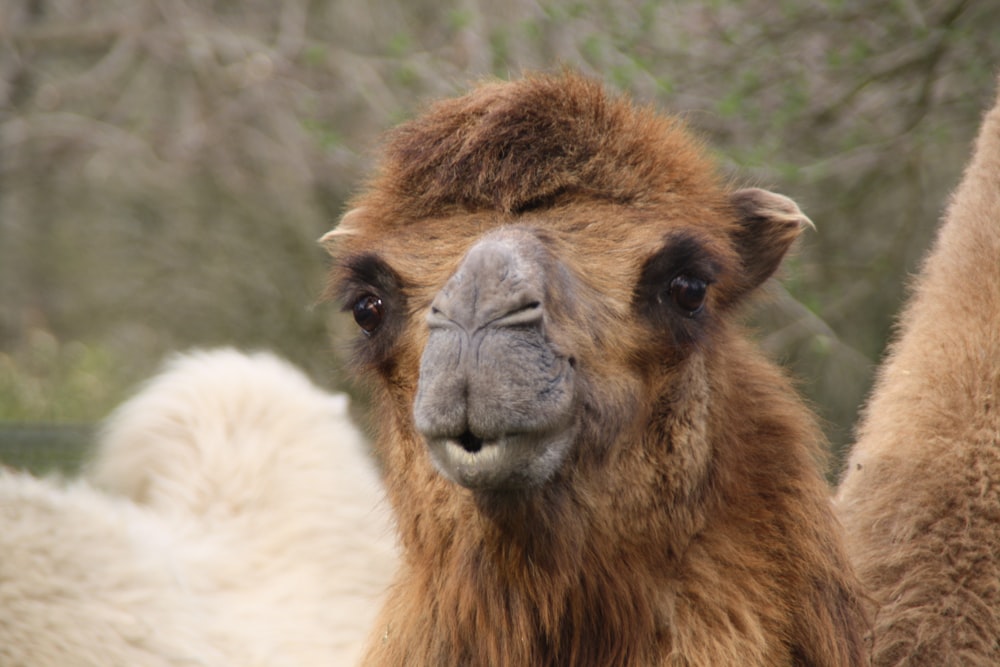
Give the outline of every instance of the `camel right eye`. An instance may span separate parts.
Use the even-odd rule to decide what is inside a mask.
[[[367,295],[358,299],[354,304],[352,308],[354,319],[358,325],[366,335],[370,335],[376,331],[381,324],[384,317],[384,305],[382,299],[373,295]]]

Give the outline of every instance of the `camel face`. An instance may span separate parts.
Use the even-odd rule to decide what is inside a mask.
[[[631,487],[633,478],[655,467],[659,494],[686,496],[703,487],[712,454],[710,413],[724,406],[726,351],[740,331],[732,312],[772,272],[808,220],[789,198],[759,189],[730,190],[721,183],[708,156],[677,120],[608,96],[595,83],[567,76],[485,86],[454,100],[446,100],[390,133],[375,177],[323,243],[332,254],[330,293],[357,322],[349,365],[374,388],[375,451],[404,489],[433,490],[436,498],[468,499],[516,523],[523,507],[539,503],[557,506],[569,488],[609,494],[609,478]],[[621,467],[634,464],[643,472],[619,474]]]
[[[740,303],[771,275],[808,220],[789,198],[759,189],[733,190],[721,181],[708,154],[677,119],[605,94],[598,83],[568,74],[482,84],[462,97],[441,101],[389,133],[377,168],[336,229],[322,239],[332,258],[329,292],[357,322],[349,365],[374,390],[371,406],[388,499],[394,510],[404,563],[371,643],[366,664],[383,665],[826,665],[862,664],[864,619],[814,456],[819,441],[811,417],[783,376],[746,341],[736,312]]]
[[[376,377],[393,398],[385,405],[409,431],[407,449],[451,484],[481,493],[517,491],[524,498],[583,470],[596,475],[644,431],[651,407],[645,397],[658,394],[664,385],[687,387],[671,411],[688,415],[703,411],[707,397],[698,371],[738,287],[732,217],[722,200],[697,195],[675,199],[653,212],[575,194],[548,208],[514,213],[474,212],[409,220],[395,227],[391,238],[379,231],[387,217],[363,206],[348,214],[336,238],[338,297],[357,325],[353,362],[359,371]]]

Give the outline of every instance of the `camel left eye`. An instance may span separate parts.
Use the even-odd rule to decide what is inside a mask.
[[[677,306],[689,316],[693,316],[703,308],[707,293],[707,283],[700,279],[682,274],[675,277],[670,283],[669,292],[671,298]]]

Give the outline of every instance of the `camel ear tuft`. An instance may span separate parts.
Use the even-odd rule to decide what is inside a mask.
[[[318,243],[329,251],[332,251],[338,238],[356,233],[354,227],[359,217],[363,216],[365,210],[362,206],[348,211],[343,215],[338,225],[318,239]]]
[[[750,291],[766,281],[778,268],[783,258],[794,241],[806,227],[816,229],[814,225],[793,200],[783,195],[757,188],[748,188],[736,191],[731,196],[731,202],[735,210],[739,223],[734,234],[735,245],[742,260],[744,272],[744,291]]]

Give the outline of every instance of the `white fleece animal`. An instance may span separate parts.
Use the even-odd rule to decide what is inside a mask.
[[[0,665],[65,666],[254,665],[351,665],[394,569],[396,557],[389,516],[382,506],[377,476],[359,435],[348,419],[346,398],[323,393],[292,367],[268,354],[245,355],[228,349],[180,356],[107,420],[88,481],[64,486],[14,473],[0,475]]]

